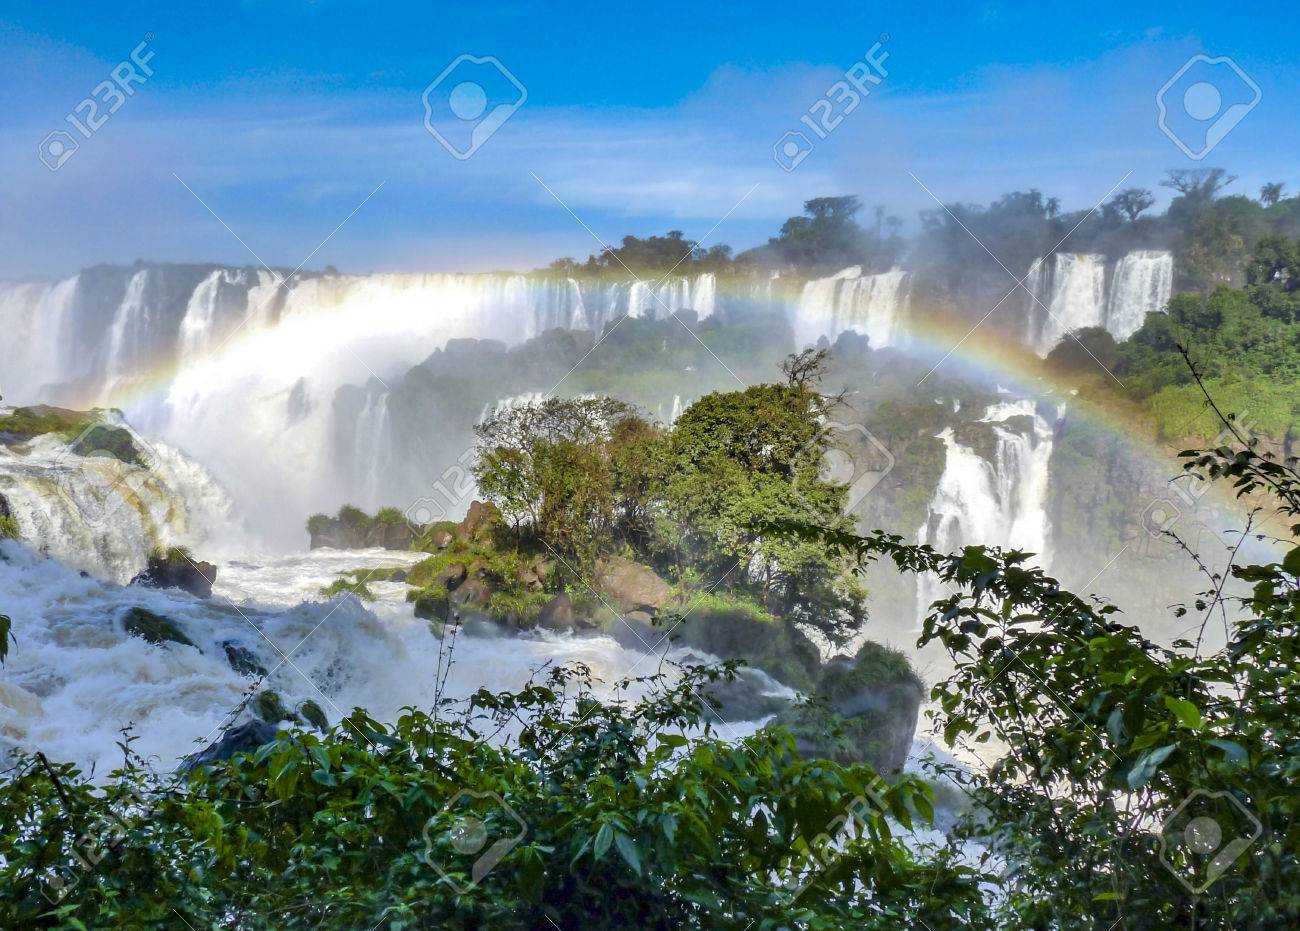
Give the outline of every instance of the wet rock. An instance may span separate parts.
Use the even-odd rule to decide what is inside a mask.
[[[125,632],[131,636],[137,636],[151,643],[158,644],[175,643],[198,648],[196,644],[185,635],[178,625],[170,620],[142,607],[134,607],[127,610],[122,619]]]
[[[209,598],[217,575],[217,569],[213,564],[195,559],[186,549],[177,547],[163,552],[155,552],[149,556],[146,569],[134,577],[130,584],[148,587],[181,589],[201,598]]]
[[[264,721],[273,724],[282,721],[298,722],[298,718],[285,704],[276,691],[266,690],[257,694],[253,702],[253,712]]]
[[[189,758],[182,764],[181,769],[188,771],[205,764],[218,762],[229,759],[236,754],[254,752],[262,746],[276,739],[277,729],[274,725],[260,720],[251,720],[227,729],[220,738],[204,750]]]
[[[306,700],[298,708],[299,715],[312,726],[323,733],[329,731],[329,725],[327,717],[319,705],[314,700]]]
[[[259,662],[255,653],[250,649],[234,641],[223,641],[222,646],[228,662],[232,669],[243,676],[255,678],[267,675],[267,669]]]
[[[577,623],[575,610],[572,602],[567,594],[559,594],[542,608],[537,619],[537,625],[543,629],[555,631],[565,631],[573,629]]]
[[[417,618],[436,621],[442,621],[448,616],[450,604],[448,594],[444,588],[432,587],[408,592],[408,599],[414,606],[414,613]]]

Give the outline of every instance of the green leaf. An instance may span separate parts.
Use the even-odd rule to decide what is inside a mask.
[[[1172,712],[1181,724],[1191,729],[1200,729],[1203,725],[1203,720],[1199,711],[1192,702],[1171,696],[1165,696],[1164,703],[1166,708]]]
[[[615,837],[615,844],[621,856],[638,875],[642,875],[642,868],[639,851],[632,837],[622,832],[618,832]]]
[[[614,831],[611,824],[606,823],[601,826],[596,836],[593,853],[594,859],[600,861],[608,850],[613,840]]]
[[[1283,570],[1289,574],[1295,576],[1300,576],[1300,546],[1297,546],[1288,552],[1284,558],[1282,564]]]
[[[1132,769],[1127,777],[1128,785],[1133,789],[1137,789],[1149,782],[1159,765],[1176,749],[1174,745],[1167,745],[1147,752]]]
[[[1223,751],[1229,760],[1236,762],[1248,762],[1249,756],[1248,751],[1240,744],[1236,742],[1224,739],[1213,739],[1208,741],[1209,744]]]

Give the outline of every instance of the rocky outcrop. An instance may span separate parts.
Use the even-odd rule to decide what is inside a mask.
[[[601,562],[597,568],[596,583],[600,590],[610,601],[613,607],[622,612],[642,611],[654,615],[665,605],[670,593],[670,585],[650,568],[620,556],[616,556]]]
[[[815,691],[824,704],[797,707],[781,713],[776,720],[792,729],[800,753],[806,757],[823,757],[843,763],[866,761],[882,774],[897,772],[904,766],[914,738],[926,690],[903,654],[869,641],[854,657],[838,656],[825,665]]]
[[[130,584],[148,587],[181,589],[201,598],[209,598],[217,575],[217,568],[213,564],[195,559],[187,550],[174,548],[165,552],[155,552],[149,556],[146,569],[135,576]]]
[[[401,513],[393,509],[383,509],[376,516],[371,516],[354,507],[344,506],[333,518],[322,514],[312,515],[307,524],[310,540],[310,548],[358,549],[379,548],[394,550],[410,550],[418,538],[416,532]]]

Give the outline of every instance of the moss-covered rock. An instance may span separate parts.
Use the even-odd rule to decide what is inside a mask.
[[[413,548],[417,540],[417,534],[400,511],[394,508],[384,508],[372,516],[351,505],[344,505],[333,518],[323,514],[312,515],[307,523],[311,549],[324,547],[343,549],[381,548],[395,550],[408,550]]]
[[[822,703],[796,707],[778,716],[778,721],[793,731],[802,755],[825,758],[845,764],[865,760],[883,774],[899,770],[905,762],[914,737],[925,689],[904,653],[869,641],[852,657],[838,656],[827,663],[817,683],[816,694]]]
[[[127,610],[121,618],[126,633],[131,636],[137,636],[151,643],[158,644],[175,643],[198,648],[196,644],[188,638],[176,623],[145,608],[136,606]]]
[[[298,713],[306,722],[322,733],[329,731],[329,724],[328,719],[323,710],[315,701],[310,699],[303,702],[298,709]]]
[[[201,598],[209,598],[217,575],[217,566],[198,559],[185,547],[172,547],[168,549],[156,549],[149,555],[146,568],[132,579],[130,584],[149,587],[181,589]]]
[[[449,615],[449,594],[445,587],[438,585],[431,585],[421,589],[413,589],[407,592],[407,601],[413,604],[415,616],[422,619],[441,621]]]
[[[997,430],[993,424],[985,421],[972,421],[960,424],[953,429],[953,438],[960,445],[971,450],[985,460],[991,463],[995,461],[998,442]]]
[[[285,704],[277,692],[270,690],[264,690],[256,695],[253,701],[252,709],[256,715],[264,721],[273,724],[286,720],[299,724],[299,719]]]

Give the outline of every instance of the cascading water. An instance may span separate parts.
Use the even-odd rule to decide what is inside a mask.
[[[1036,322],[1036,335],[1033,342],[1040,354],[1046,355],[1066,333],[1080,328],[1103,325],[1105,316],[1105,259],[1102,255],[1058,253],[1052,256],[1051,275],[1038,275],[1039,291],[1029,298],[1029,319]],[[1040,260],[1036,270],[1041,272],[1044,264]]]
[[[28,350],[0,374],[0,391],[19,403],[57,403],[82,410],[92,405],[122,407],[133,424],[207,464],[237,495],[240,507],[279,547],[297,544],[304,513],[332,509],[353,496],[377,497],[382,468],[373,463],[348,471],[320,453],[337,447],[332,406],[339,387],[375,381],[386,392],[394,380],[455,337],[494,338],[513,344],[555,327],[600,329],[622,315],[660,318],[687,308],[706,318],[718,311],[717,284],[712,273],[645,283],[512,274],[455,275],[296,275],[284,282],[267,270],[204,266],[138,265],[130,269],[98,267],[55,285],[0,285],[0,325],[22,337]],[[368,407],[353,436],[370,450],[385,450],[383,407]],[[352,484],[359,476],[371,484],[363,488]]]
[[[1172,292],[1173,254],[1163,251],[1141,250],[1123,255],[1111,268],[1107,287],[1107,259],[1103,255],[1056,253],[1047,261],[1038,258],[1032,263],[1024,283],[1028,343],[1044,356],[1069,332],[1084,327],[1103,327],[1117,339],[1124,339],[1140,328],[1147,314],[1163,310]]]
[[[104,774],[120,760],[119,729],[130,724],[139,740],[134,749],[166,768],[215,739],[229,712],[239,705],[251,681],[231,667],[232,651],[269,672],[263,687],[276,691],[291,710],[310,699],[333,721],[359,705],[381,720],[394,720],[404,706],[432,707],[440,643],[404,600],[404,584],[369,582],[378,600],[367,608],[351,596],[323,602],[318,591],[344,570],[412,565],[422,554],[381,551],[316,551],[263,563],[238,562],[221,565],[212,601],[203,601],[176,591],[118,586],[83,576],[12,541],[0,541],[0,589],[6,593],[5,609],[14,617],[14,638],[0,683],[0,760],[6,745],[20,745]],[[598,693],[608,696],[610,684],[633,672],[648,673],[658,669],[660,657],[621,647],[612,637],[539,634],[528,636],[458,636],[445,697],[464,698],[479,688],[519,690],[540,667],[581,661],[599,678]],[[191,643],[153,644],[125,632],[124,615],[137,606],[169,620]],[[722,733],[737,737],[751,733],[759,724],[731,722]],[[688,654],[674,649],[667,658],[681,662]],[[791,694],[767,679],[772,694]]]
[[[81,456],[54,434],[46,434],[21,447],[0,446],[0,491],[14,515],[23,541],[75,568],[91,572],[102,578],[124,583],[144,566],[150,549],[175,545],[202,547],[209,553],[220,539],[227,546],[240,542],[230,526],[230,501],[204,468],[164,444],[150,444],[145,465],[123,462],[108,456]]]
[[[826,278],[809,281],[805,285],[791,322],[799,345],[812,345],[822,336],[832,341],[842,332],[850,330],[867,336],[874,349],[898,345],[902,340],[908,295],[908,273],[897,268],[879,274],[863,275],[860,266],[853,266]]]
[[[1118,339],[1126,339],[1141,327],[1147,314],[1163,311],[1172,294],[1173,258],[1171,253],[1160,251],[1135,251],[1124,256],[1116,266],[1110,289],[1105,326]]]
[[[1046,569],[1050,560],[1047,513],[1048,468],[1052,449],[1053,425],[1037,412],[1031,399],[992,404],[975,426],[985,425],[987,442],[980,451],[959,441],[952,427],[939,434],[946,447],[945,468],[930,502],[926,521],[918,531],[918,541],[946,554],[967,545],[979,544],[1016,549],[1036,554],[1035,564]],[[918,623],[931,603],[944,594],[939,579],[924,574],[918,578]]]

